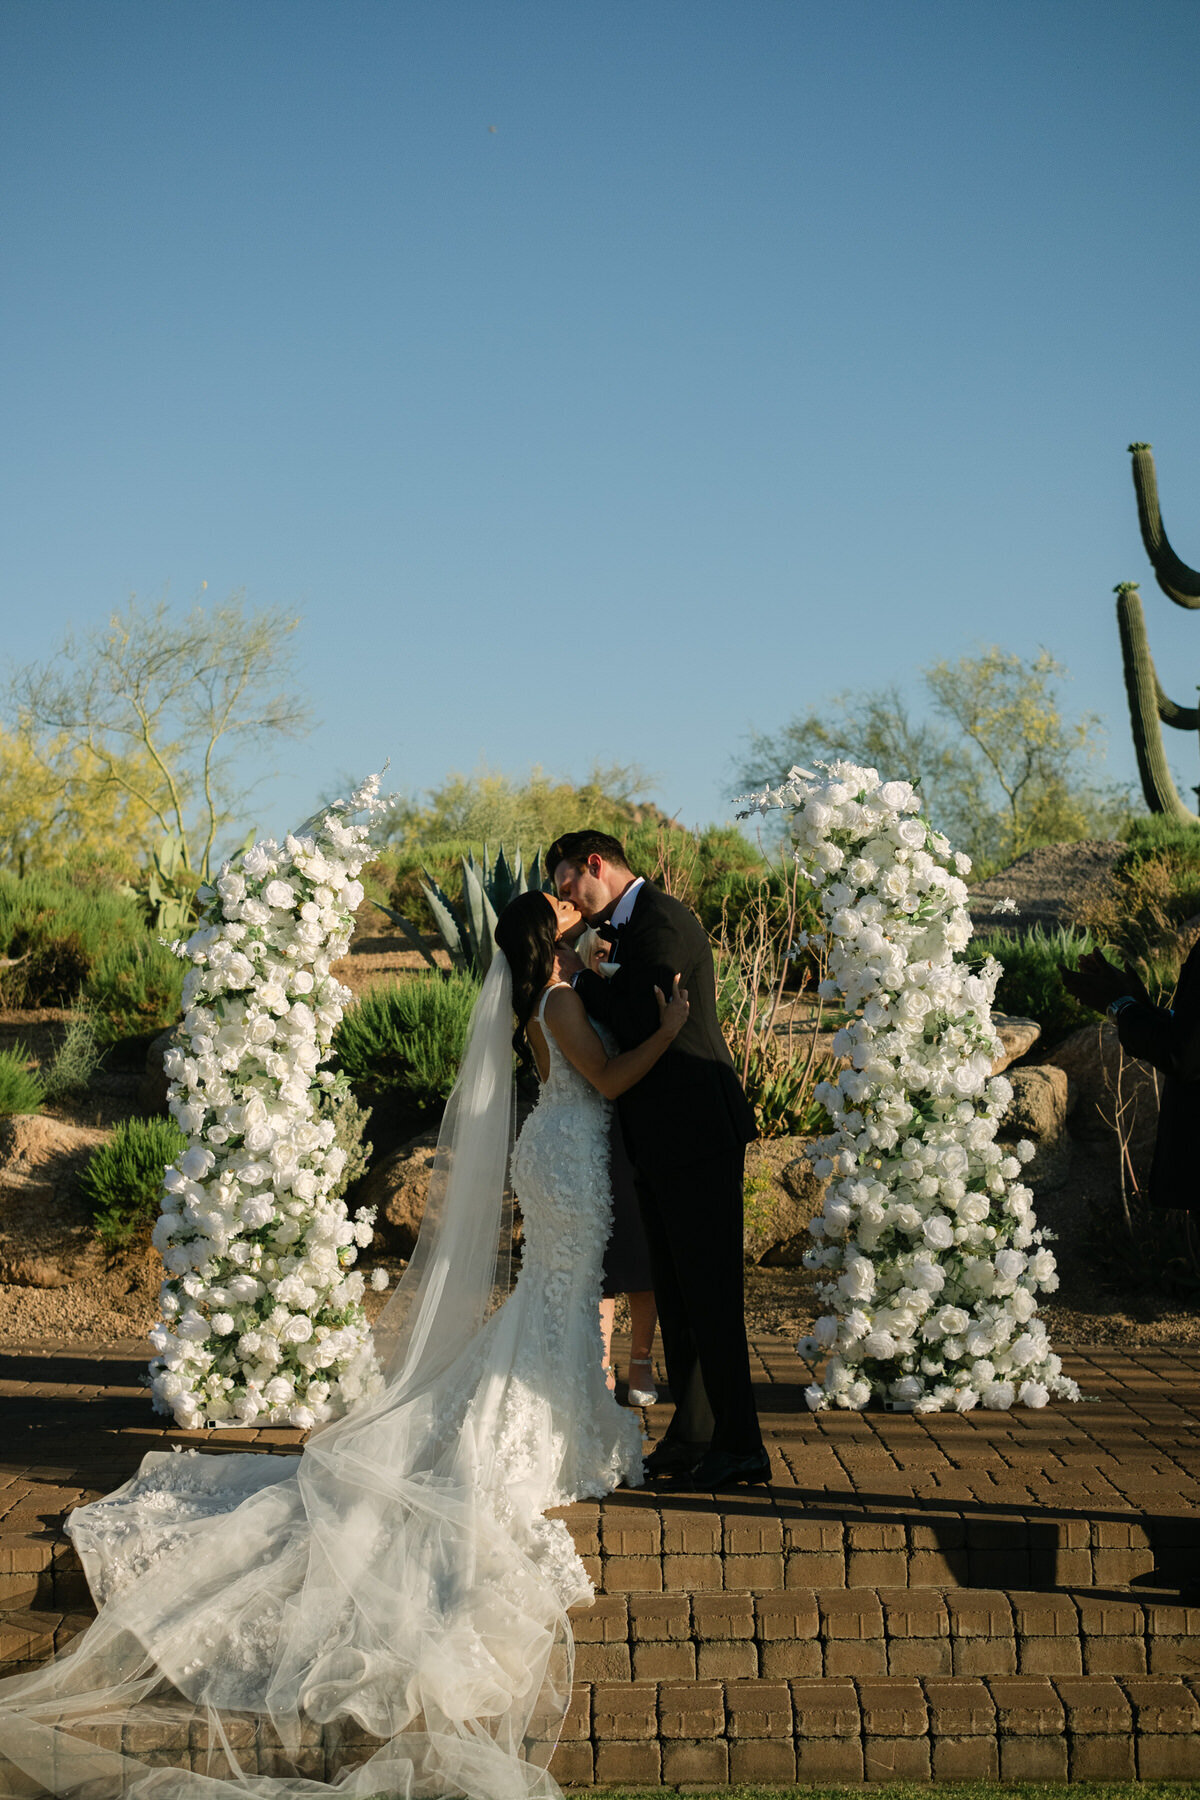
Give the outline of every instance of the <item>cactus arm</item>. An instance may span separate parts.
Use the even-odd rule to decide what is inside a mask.
[[[1188,609],[1200,609],[1200,574],[1184,563],[1173,550],[1162,523],[1152,445],[1136,442],[1128,446],[1133,458],[1132,469],[1143,541],[1160,587],[1174,602]]]
[[[1117,612],[1126,685],[1136,754],[1146,803],[1150,812],[1164,814],[1182,822],[1199,823],[1198,816],[1185,806],[1176,789],[1167,764],[1159,718],[1166,718],[1168,723],[1181,725],[1188,717],[1195,726],[1197,711],[1174,707],[1163,692],[1157,678],[1146,635],[1143,610],[1137,584],[1123,582],[1117,589]],[[1164,708],[1170,709],[1176,716],[1168,718]]]

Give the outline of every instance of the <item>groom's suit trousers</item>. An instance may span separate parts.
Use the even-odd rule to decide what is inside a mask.
[[[591,1015],[610,1026],[623,1050],[643,1041],[659,1025],[654,986],[669,995],[676,973],[689,995],[691,1015],[677,1039],[645,1077],[619,1099],[618,1111],[631,1161],[649,1246],[670,1386],[676,1409],[665,1439],[747,1454],[761,1447],[745,1334],[743,1293],[742,1182],[745,1145],[757,1135],[754,1120],[718,1025],[712,952],[707,933],[691,910],[647,883],[640,891],[615,952],[618,968],[610,982],[586,970],[575,983]]]
[[[683,1162],[670,1172],[637,1170],[635,1180],[649,1247],[669,1384],[676,1408],[663,1442],[707,1446],[739,1455],[762,1448],[744,1325],[742,1206],[744,1147],[740,1146],[696,1162]]]

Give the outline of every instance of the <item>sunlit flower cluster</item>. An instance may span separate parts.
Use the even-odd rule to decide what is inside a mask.
[[[331,964],[348,949],[372,819],[382,807],[377,775],[282,843],[264,838],[224,865],[212,887],[200,889],[201,923],[188,940],[173,947],[191,966],[184,981],[184,1022],[165,1060],[171,1110],[189,1143],[165,1173],[162,1209],[152,1237],[166,1267],[150,1372],[154,1405],[184,1426],[285,1424],[305,1428],[337,1415],[373,1389],[378,1378],[362,1304],[364,1277],[351,1266],[372,1237],[372,1214],[361,1210],[352,1220],[343,1201],[330,1196],[346,1162],[329,1120],[317,1118],[316,1096],[334,1077],[320,1068],[351,993],[331,974]]]
[[[781,786],[744,797],[749,810],[789,809],[798,865],[817,891],[824,917],[828,975],[820,991],[848,1015],[832,1046],[849,1065],[815,1090],[835,1128],[810,1149],[816,1175],[831,1178],[822,1214],[809,1226],[815,1244],[804,1257],[829,1308],[797,1351],[824,1371],[805,1391],[809,1408],[863,1408],[875,1396],[897,1410],[924,1412],[1044,1405],[1050,1396],[1079,1399],[1037,1315],[1037,1295],[1058,1287],[1054,1256],[1044,1243],[1020,1168],[1035,1152],[1026,1139],[1012,1152],[995,1141],[998,1123],[1013,1095],[1009,1081],[990,1072],[1001,1048],[990,1019],[999,967],[991,958],[976,974],[961,957],[971,933],[964,880],[971,863],[920,817],[920,799],[907,781],[883,782],[875,770],[837,761],[814,774],[796,767]]]

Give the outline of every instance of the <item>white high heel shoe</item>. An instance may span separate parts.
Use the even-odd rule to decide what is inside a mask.
[[[646,1387],[638,1387],[634,1385],[632,1374],[634,1368],[642,1368],[652,1375],[652,1359],[632,1359],[630,1363],[630,1378],[627,1393],[628,1404],[633,1407],[645,1407],[657,1403],[659,1397],[657,1390],[652,1384]]]

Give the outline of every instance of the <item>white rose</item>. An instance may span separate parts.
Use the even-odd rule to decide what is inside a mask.
[[[924,1238],[931,1248],[941,1251],[949,1249],[954,1244],[954,1228],[944,1213],[935,1213],[925,1220],[922,1230]]]

